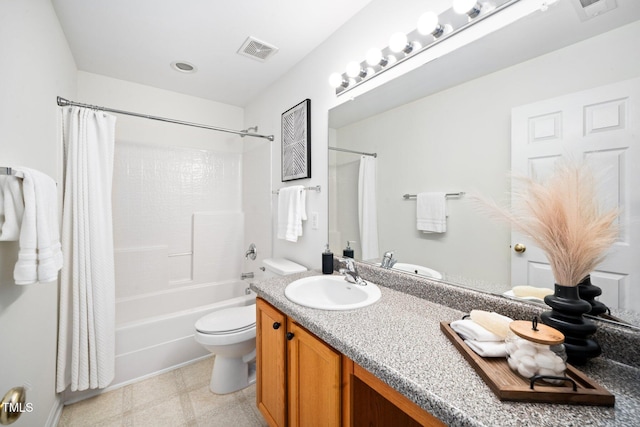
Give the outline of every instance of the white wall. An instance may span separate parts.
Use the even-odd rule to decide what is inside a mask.
[[[451,5],[449,1],[427,2],[423,0],[410,0],[399,3],[388,0],[374,0],[318,48],[311,53],[282,78],[277,81],[245,108],[245,124],[252,125],[259,124],[262,133],[275,134],[275,139],[271,146],[272,163],[271,184],[274,190],[287,185],[301,184],[307,186],[322,185],[322,193],[309,192],[307,196],[307,214],[318,212],[320,225],[317,230],[311,228],[310,220],[303,224],[303,235],[296,244],[273,238],[273,256],[289,258],[311,268],[321,268],[321,255],[328,238],[328,183],[327,168],[328,110],[338,103],[334,90],[328,84],[328,77],[331,73],[342,70],[349,61],[362,57],[371,46],[382,47],[387,45],[389,36],[398,31],[409,31],[415,28],[417,16],[429,8],[439,13]],[[306,98],[311,99],[311,162],[312,178],[308,179],[281,183],[281,135],[280,124],[281,114]],[[276,196],[272,196],[271,219],[276,219]]]
[[[243,124],[243,112],[242,108],[131,82],[80,71],[78,75],[78,95],[75,101],[127,111],[232,129],[241,129]],[[214,148],[219,151],[242,152],[243,140],[236,135],[123,115],[117,115],[116,130],[116,141],[126,141],[167,146],[181,146],[195,148],[210,149]]]
[[[423,265],[467,278],[508,285],[510,281],[510,235],[508,226],[496,223],[481,213],[468,197],[447,200],[448,229],[445,234],[426,235],[415,231],[415,201],[404,201],[401,194],[425,191],[476,192],[502,202],[506,201],[509,184],[506,173],[510,168],[510,114],[513,107],[634,77],[640,75],[640,56],[628,54],[634,49],[632,40],[640,40],[640,23],[634,23],[593,38],[474,80],[339,129],[336,144],[351,149],[378,153],[378,186],[379,238],[381,251],[393,249],[399,261]],[[345,207],[344,203],[357,198],[357,185],[340,185],[341,195],[335,212],[344,239],[358,234],[353,207]],[[342,172],[359,156],[337,154]]]
[[[22,165],[40,170],[61,182],[58,158],[62,150],[57,136],[58,108],[55,102],[56,96],[75,97],[76,67],[52,6],[48,0],[3,0],[0,4],[0,59],[3,65],[0,69],[0,166]],[[55,370],[57,330],[57,283],[16,286],[13,280],[13,267],[17,259],[18,245],[13,242],[0,242],[0,367],[0,396],[15,386],[27,386],[27,401],[33,404],[34,411],[23,415],[13,426],[44,426],[52,423],[60,407],[55,391]]]

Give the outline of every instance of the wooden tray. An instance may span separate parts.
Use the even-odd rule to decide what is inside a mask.
[[[557,386],[540,381],[535,383],[533,390],[530,386],[530,381],[520,376],[509,368],[506,358],[484,358],[478,355],[465,344],[463,340],[450,326],[448,322],[441,322],[441,329],[496,395],[502,400],[529,402],[561,403],[568,404],[609,406],[614,406],[616,397],[571,365],[567,364],[566,376],[574,380],[577,385],[577,391],[573,391],[573,387],[567,380],[566,385]]]

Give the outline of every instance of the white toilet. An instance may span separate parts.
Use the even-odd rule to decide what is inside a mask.
[[[219,310],[204,316],[195,322],[195,340],[212,353],[216,355],[215,357],[210,386],[211,391],[217,394],[227,394],[247,387],[255,382],[256,318],[256,311],[255,304],[245,306],[235,307]],[[265,278],[292,274],[308,270],[302,266],[286,259],[284,258],[264,259]]]

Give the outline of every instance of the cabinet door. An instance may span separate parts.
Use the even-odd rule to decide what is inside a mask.
[[[289,397],[289,422],[291,427],[339,426],[341,421],[341,354],[336,351],[292,321],[288,319],[288,363],[289,379],[288,383]]]
[[[287,414],[286,399],[286,341],[285,337],[286,331],[286,316],[262,300],[257,298],[256,307],[256,377],[257,406],[269,425],[283,427],[287,425],[286,418]]]

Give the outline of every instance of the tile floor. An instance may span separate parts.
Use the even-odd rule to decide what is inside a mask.
[[[213,361],[213,356],[195,363],[100,395],[68,406],[64,407],[58,427],[110,427],[114,426],[133,427],[171,427],[230,426],[234,427],[267,426],[256,406],[255,385],[240,391],[226,395],[216,395],[210,392],[208,387]]]

